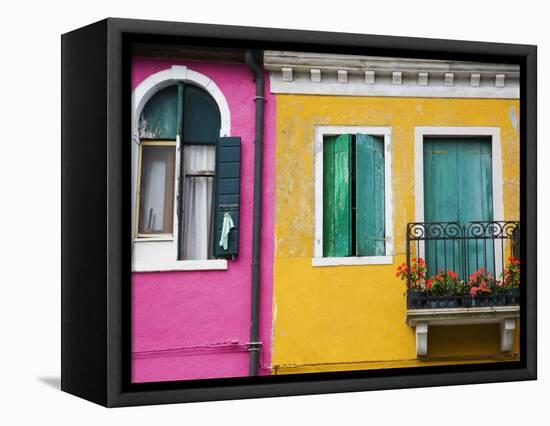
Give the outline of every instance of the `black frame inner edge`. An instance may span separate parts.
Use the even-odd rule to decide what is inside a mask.
[[[472,42],[455,42],[450,40],[410,39],[399,37],[357,35],[364,39],[372,38],[378,47],[364,47],[342,43],[280,42],[220,37],[219,33],[232,33],[236,35],[253,28],[177,23],[169,23],[183,27],[189,25],[213,29],[211,38],[180,35],[154,35],[155,29],[160,31],[164,22],[110,19],[109,35],[120,37],[121,58],[120,67],[113,63],[109,71],[121,71],[113,80],[121,82],[118,94],[122,108],[118,116],[122,118],[119,136],[122,141],[122,157],[121,244],[124,249],[121,255],[121,327],[120,332],[122,353],[117,357],[123,365],[111,365],[114,376],[109,383],[116,384],[110,392],[116,393],[120,390],[120,399],[111,394],[108,400],[117,401],[113,405],[127,405],[243,398],[382,389],[520,380],[535,378],[536,343],[531,339],[531,352],[528,348],[528,333],[536,333],[536,289],[530,290],[530,319],[527,315],[527,293],[524,285],[521,289],[520,329],[520,360],[507,362],[436,366],[298,374],[142,383],[131,383],[131,256],[130,252],[131,184],[131,144],[123,142],[131,140],[131,84],[131,48],[133,43],[146,42],[155,44],[228,47],[302,51],[333,52],[379,56],[390,56],[520,64],[520,217],[522,222],[521,245],[521,262],[528,267],[522,268],[522,274],[533,276],[536,284],[536,273],[529,273],[529,265],[536,271],[536,236],[529,223],[536,229],[536,190],[534,182],[527,177],[526,170],[536,170],[536,117],[528,116],[528,109],[536,110],[536,53],[533,46]],[[207,388],[231,388],[231,396],[214,397],[205,395],[194,397],[187,393],[180,396],[174,394],[151,398],[151,392],[202,389]],[[274,40],[279,33],[300,33],[304,35],[295,39],[307,39],[312,32],[263,28],[259,30]],[[425,49],[405,48],[407,40],[423,41]],[[326,37],[335,34],[343,41],[347,38],[351,41],[356,35],[335,33],[319,33]],[[387,378],[381,383],[378,379],[371,387],[356,379]],[[462,380],[456,374],[489,372]],[[309,390],[293,389],[291,384],[310,383]],[[499,377],[498,372],[524,370],[520,374]],[[418,384],[412,381],[416,376],[435,376]],[[249,384],[265,388],[257,394],[251,393]],[[477,53],[459,52],[465,44],[473,48]],[[342,386],[330,390],[330,383],[339,381]],[[527,128],[530,133],[531,146],[527,150]],[[276,384],[287,384],[286,388],[268,386]],[[530,260],[528,264],[524,261],[528,252]],[[144,399],[132,397],[144,393]],[[529,359],[531,367],[530,372],[526,372]],[[529,211],[525,202],[528,197],[530,205]],[[502,53],[506,47],[510,47],[507,54]],[[496,50],[501,53],[487,53]],[[148,26],[152,31],[145,31]]]

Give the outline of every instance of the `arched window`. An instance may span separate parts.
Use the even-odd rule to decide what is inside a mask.
[[[210,259],[214,257],[214,225],[213,220],[214,184],[216,165],[216,144],[220,134],[221,117],[219,109],[215,100],[204,89],[192,84],[180,82],[175,85],[169,86],[157,92],[145,105],[139,119],[139,134],[140,142],[138,166],[137,237],[142,238],[175,235],[177,242],[177,260]],[[180,150],[176,152],[178,145]]]

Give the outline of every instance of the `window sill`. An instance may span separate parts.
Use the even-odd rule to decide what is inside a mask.
[[[183,271],[196,271],[219,270],[228,270],[228,262],[224,259],[209,259],[207,260],[187,260],[167,262],[134,262],[132,270],[134,272],[140,272]]]
[[[348,257],[316,257],[312,258],[312,267],[337,266],[347,266],[370,265],[384,265],[393,264],[393,256],[361,256],[355,257],[352,256]]]
[[[149,236],[138,236],[134,238],[134,242],[138,243],[147,242],[169,241],[174,241],[172,234],[160,234],[162,235],[153,236],[147,237]]]

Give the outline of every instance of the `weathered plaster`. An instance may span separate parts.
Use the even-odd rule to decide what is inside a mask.
[[[517,114],[514,106],[512,105],[509,109],[509,116],[512,127],[515,129],[519,132],[519,118]]]
[[[415,219],[414,198],[414,127],[419,126],[480,126],[499,127],[501,132],[504,214],[505,219],[518,220],[519,214],[519,136],[509,117],[509,109],[513,106],[518,112],[520,103],[516,100],[392,98],[291,95],[277,95],[277,106],[275,263],[274,268],[274,295],[277,301],[277,316],[274,327],[273,365],[275,374],[284,373],[415,366],[434,364],[460,363],[508,360],[519,355],[517,329],[512,355],[500,355],[500,331],[498,325],[481,325],[459,326],[430,328],[429,359],[420,361],[416,356],[415,332],[405,322],[404,284],[395,277],[395,266],[405,261],[405,224]],[[394,204],[394,263],[390,265],[340,266],[319,268],[311,267],[314,243],[314,125],[392,126],[392,189]]]

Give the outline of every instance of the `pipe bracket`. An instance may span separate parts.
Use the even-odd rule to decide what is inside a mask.
[[[249,342],[248,345],[248,351],[257,351],[259,352],[261,350],[262,342]]]

